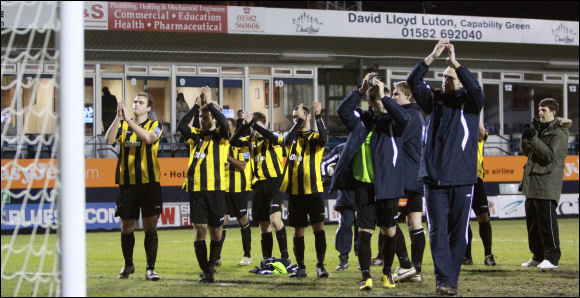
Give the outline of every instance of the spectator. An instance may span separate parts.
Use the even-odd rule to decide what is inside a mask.
[[[113,95],[109,91],[108,87],[102,87],[102,94],[103,92],[101,105],[102,113],[103,133],[106,133],[106,129],[108,129],[115,118],[117,113],[117,98]]]
[[[179,121],[190,109],[186,101],[185,100],[183,93],[180,92],[177,96],[176,101],[176,122],[178,123]]]
[[[563,180],[563,174],[567,152],[569,133],[568,129],[573,122],[568,119],[556,118],[555,116],[559,108],[557,101],[551,98],[546,98],[539,102],[539,119],[534,120],[532,126],[528,125],[524,126],[520,148],[521,152],[528,156],[520,189],[526,197],[525,207],[529,246],[533,256],[528,262],[522,264],[523,268],[535,266],[543,270],[556,269],[561,255],[556,211],[560,197]]]

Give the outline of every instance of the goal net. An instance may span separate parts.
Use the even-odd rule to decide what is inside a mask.
[[[82,114],[82,99],[79,105],[70,100],[75,96],[77,100],[85,95],[82,93],[83,45],[82,3],[2,1],[1,106],[1,169],[2,173],[1,188],[2,235],[1,248],[1,296],[53,296],[86,295],[86,281],[84,227],[84,154]],[[72,185],[76,193],[73,201],[70,194]],[[71,263],[82,268],[70,270]],[[66,143],[72,138],[77,138],[76,143]],[[81,128],[80,137],[76,130],[75,125]],[[77,180],[69,180],[71,175],[77,176]],[[81,64],[70,68],[69,63]],[[69,216],[75,212],[80,214],[81,222],[78,215]],[[74,225],[75,230],[70,230],[69,225]],[[73,52],[80,52],[80,59]]]

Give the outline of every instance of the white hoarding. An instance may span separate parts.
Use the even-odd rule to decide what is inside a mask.
[[[579,23],[569,21],[463,16],[418,14],[383,12],[370,12],[294,9],[285,9],[254,7],[242,7],[228,6],[228,34],[256,34],[279,35],[376,38],[423,40],[437,40],[443,38],[466,41],[566,45],[579,45],[578,39]]]

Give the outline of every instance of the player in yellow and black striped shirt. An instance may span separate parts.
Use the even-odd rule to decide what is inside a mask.
[[[196,230],[195,241],[195,251],[198,262],[203,272],[199,282],[214,282],[214,265],[220,255],[221,246],[220,241],[226,206],[225,197],[225,192],[228,182],[226,178],[225,165],[227,160],[229,144],[228,138],[229,134],[228,122],[217,105],[211,99],[211,89],[207,86],[202,88],[201,104],[202,102],[200,128],[190,128],[189,123],[200,110],[200,106],[196,103],[192,109],[181,119],[178,125],[179,130],[190,146],[189,164],[185,181],[182,188],[188,192],[190,199],[190,216]],[[205,240],[208,228],[208,224],[211,239],[209,261],[207,254],[207,249]]]
[[[324,228],[325,210],[325,202],[322,196],[323,192],[321,169],[322,156],[328,137],[327,129],[321,117],[321,104],[315,101],[312,103],[319,133],[311,129],[311,112],[307,107],[301,104],[296,107],[293,112],[294,125],[299,127],[299,132],[294,136],[292,131],[286,138],[291,142],[287,142],[286,147],[289,156],[281,190],[290,194],[289,205],[289,225],[295,228],[294,245],[294,251],[298,268],[290,277],[306,277],[306,270],[304,260],[304,253],[305,249],[304,234],[309,219],[312,226],[315,238],[315,244],[317,259],[316,271],[318,277],[325,278],[329,276],[324,267],[324,263],[326,248],[326,240]]]
[[[229,146],[228,162],[226,165],[226,174],[229,181],[226,194],[227,211],[226,209],[225,223],[230,216],[236,217],[241,230],[242,242],[244,253],[243,258],[237,265],[246,266],[252,264],[251,253],[251,228],[248,221],[247,209],[248,205],[248,197],[251,190],[252,168],[250,158],[249,147],[245,146],[241,147]],[[236,121],[228,117],[232,137],[236,130]],[[221,243],[223,244],[226,234],[225,226],[222,232],[222,236]],[[221,264],[221,258],[218,258],[217,264]],[[250,134],[248,128],[244,134]]]
[[[155,265],[158,246],[158,238],[156,230],[159,215],[162,211],[162,200],[160,182],[160,168],[157,159],[157,152],[162,129],[158,121],[148,120],[148,112],[152,109],[153,99],[147,92],[136,93],[133,104],[134,119],[130,119],[125,111],[123,103],[118,103],[116,117],[107,131],[106,138],[107,143],[112,145],[117,141],[120,145],[120,152],[116,172],[116,182],[120,187],[120,191],[116,206],[116,216],[121,216],[122,247],[125,263],[118,278],[125,279],[135,271],[133,260],[133,251],[135,240],[133,231],[141,210],[145,235],[144,244],[147,258],[146,279],[155,281],[159,279],[155,269]]]
[[[282,258],[288,259],[286,230],[285,229],[281,214],[282,195],[279,190],[283,173],[282,160],[283,148],[285,141],[281,135],[275,135],[266,128],[266,116],[259,112],[253,113],[253,118],[249,113],[245,111],[243,113],[244,122],[241,129],[237,130],[231,140],[232,146],[248,146],[250,149],[250,154],[253,172],[252,187],[254,191],[254,198],[252,206],[253,211],[252,215],[254,220],[259,222],[262,233],[262,254],[265,259],[272,257],[273,239],[271,229],[271,224],[277,230],[276,234]],[[239,138],[243,131],[249,127],[253,128],[254,134],[247,137]],[[297,131],[296,125],[292,131]]]
[[[485,129],[482,118],[480,119],[479,128],[478,156],[477,183],[474,187],[472,203],[472,209],[474,212],[479,225],[479,232],[484,248],[484,264],[488,266],[495,266],[496,262],[492,253],[492,229],[490,221],[489,205],[484,183],[483,152],[484,144],[488,137],[488,133]],[[463,261],[463,265],[473,265],[473,261],[471,252],[472,236],[472,230],[468,224],[468,243]]]

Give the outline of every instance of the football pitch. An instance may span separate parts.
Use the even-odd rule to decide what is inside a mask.
[[[134,256],[136,271],[128,280],[118,280],[116,277],[124,263],[120,246],[120,232],[92,232],[87,234],[87,296],[152,296],[156,297],[175,296],[399,296],[435,296],[435,280],[428,240],[426,246],[423,265],[424,282],[418,283],[398,283],[394,289],[383,288],[381,283],[382,267],[371,266],[374,285],[372,291],[364,293],[358,290],[359,278],[358,261],[352,251],[350,255],[350,267],[341,273],[334,270],[338,262],[338,252],[334,250],[334,242],[337,225],[326,225],[327,246],[326,267],[330,274],[329,279],[316,278],[315,263],[314,237],[309,227],[305,233],[307,277],[299,280],[291,279],[286,275],[256,275],[247,272],[261,260],[260,233],[257,227],[252,228],[252,253],[254,265],[242,267],[237,265],[243,254],[239,228],[229,228],[222,254],[223,265],[217,268],[216,284],[201,284],[197,282],[200,271],[194,253],[192,229],[159,230],[159,249],[156,268],[161,280],[154,282],[144,280],[146,262],[143,244],[144,233],[140,230],[135,233],[136,242]],[[519,265],[531,258],[528,248],[525,220],[492,220],[493,236],[493,252],[498,265],[491,267],[483,265],[483,248],[478,232],[478,222],[470,222],[474,233],[472,253],[474,265],[462,267],[459,285],[459,296],[579,296],[579,222],[578,218],[559,219],[562,256],[558,269],[551,272],[542,272],[536,268],[523,268]],[[4,275],[17,271],[34,272],[40,266],[48,267],[52,265],[54,255],[44,260],[44,266],[32,257],[27,268],[21,269],[26,254],[13,254],[5,261],[6,251],[3,247],[10,242],[10,236],[2,235],[2,263]],[[12,296],[18,280],[6,280],[2,277],[2,296]],[[18,295],[27,296],[32,294],[34,283],[23,282]],[[29,235],[24,235],[15,240],[15,248],[30,242]],[[292,245],[293,229],[287,226],[290,255],[293,261]],[[42,296],[48,294],[46,286],[40,285],[38,295]],[[400,224],[406,236],[409,253],[410,245],[406,225]],[[373,257],[378,249],[375,235],[372,240]],[[278,243],[274,241],[274,254],[279,256]],[[42,245],[34,243],[33,247],[38,250]],[[393,269],[399,265],[395,257]],[[56,241],[55,235],[50,235],[51,241]]]

